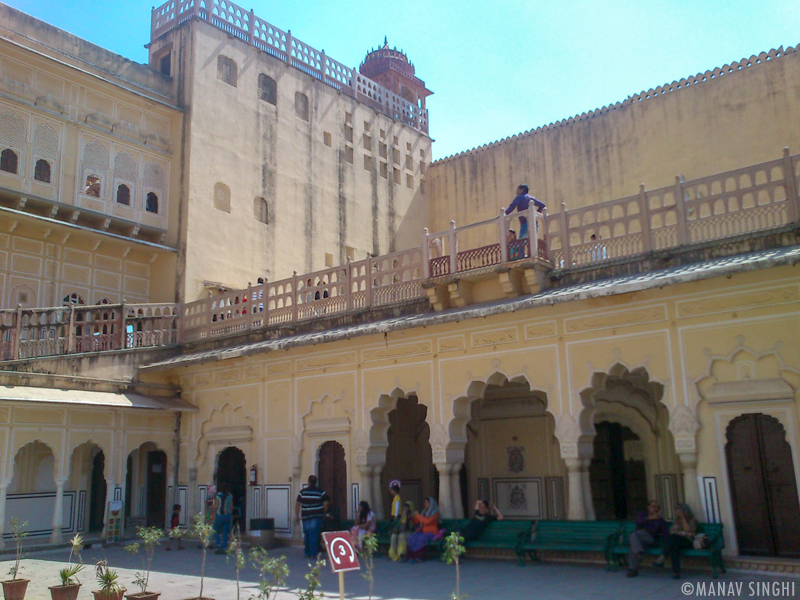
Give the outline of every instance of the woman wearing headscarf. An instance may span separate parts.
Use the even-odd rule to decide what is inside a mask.
[[[424,499],[422,512],[414,514],[412,521],[417,527],[416,532],[409,537],[407,543],[408,547],[407,556],[410,562],[415,562],[423,560],[425,549],[439,532],[439,509],[437,501],[432,496]]]
[[[680,577],[680,558],[681,552],[685,549],[692,548],[697,530],[697,522],[690,507],[685,503],[681,503],[677,505],[675,512],[675,520],[669,532],[669,535],[665,543],[663,554],[655,561],[654,565],[659,566],[663,566],[667,557],[671,558],[673,575],[676,579]]]
[[[359,511],[356,517],[355,525],[350,530],[351,541],[355,549],[360,552],[362,545],[362,538],[369,533],[375,533],[376,529],[376,515],[370,508],[369,503],[362,500],[359,504]]]

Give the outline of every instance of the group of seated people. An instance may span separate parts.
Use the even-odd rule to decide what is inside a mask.
[[[409,562],[419,562],[423,560],[426,548],[432,541],[440,539],[447,533],[439,524],[440,515],[437,501],[432,497],[424,498],[421,512],[416,510],[412,502],[402,500],[399,485],[393,484],[389,490],[392,497],[391,508],[389,558],[394,561]],[[498,508],[486,500],[477,500],[474,515],[459,532],[465,541],[477,539],[491,521],[504,519]],[[363,537],[369,533],[375,533],[377,525],[376,516],[366,501],[361,501],[354,525],[350,530],[351,540],[356,550],[361,551]]]

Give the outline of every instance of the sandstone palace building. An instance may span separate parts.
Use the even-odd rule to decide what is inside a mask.
[[[210,484],[230,484],[243,520],[269,516],[286,544],[298,533],[290,508],[303,481],[316,472],[344,518],[364,498],[385,515],[390,480],[398,480],[411,501],[435,495],[445,517],[463,516],[479,497],[493,500],[510,519],[627,520],[656,497],[670,518],[676,502],[687,501],[704,521],[723,523],[726,556],[742,567],[800,557],[800,153],[800,67],[800,51],[782,47],[630,96],[623,101],[433,162],[426,99],[430,92],[406,55],[383,42],[357,68],[346,66],[253,13],[225,0],[172,0],[152,10],[148,65],[137,64],[0,4],[0,530],[7,541],[11,517],[28,519],[32,536],[58,543],[74,532],[102,536],[109,500],[123,500],[126,524],[164,525],[171,502],[183,504],[185,521],[202,507]],[[523,180],[548,207],[542,215],[529,210],[530,238],[510,240],[520,215],[501,213]]]

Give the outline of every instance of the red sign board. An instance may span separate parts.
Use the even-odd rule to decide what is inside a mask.
[[[350,535],[348,531],[339,531],[337,532],[326,532],[322,533],[331,566],[334,573],[348,571],[359,570],[360,566],[358,562],[357,555],[350,540]]]

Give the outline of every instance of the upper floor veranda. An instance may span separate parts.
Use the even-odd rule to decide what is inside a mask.
[[[0,310],[0,353],[4,361],[42,356],[171,346],[182,352],[313,332],[320,334],[347,325],[379,322],[387,317],[502,302],[524,297],[543,297],[591,283],[612,288],[616,277],[636,275],[646,279],[662,271],[717,259],[800,244],[799,155],[792,156],[787,148],[779,159],[685,182],[679,175],[672,186],[651,190],[641,186],[637,194],[579,209],[537,213],[531,205],[526,214],[501,212],[496,218],[434,233],[424,231],[420,247],[357,261],[276,281],[264,281],[240,290],[222,290],[207,299],[185,304],[116,304],[85,306],[70,303],[64,307]],[[533,223],[530,238],[514,239],[508,231],[516,228],[521,215]]]

